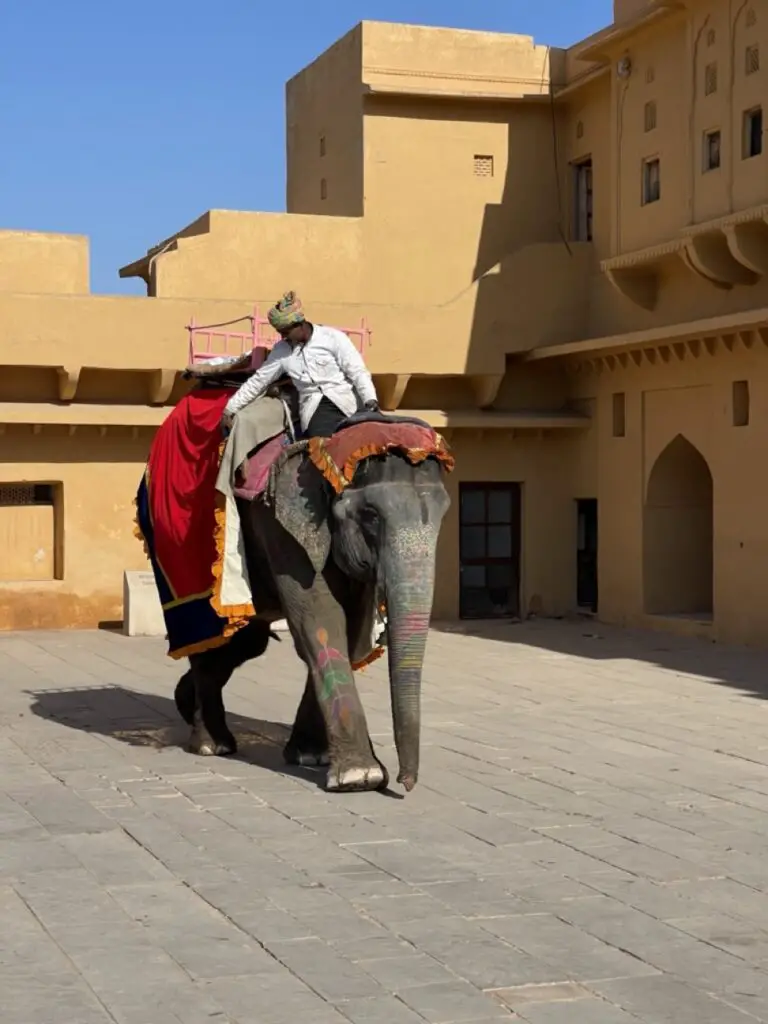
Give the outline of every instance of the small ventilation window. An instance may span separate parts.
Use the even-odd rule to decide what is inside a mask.
[[[754,8],[749,8],[746,13],[745,20],[746,27],[750,28],[754,27],[757,23],[757,16]]]
[[[655,70],[653,66],[649,66],[646,70],[645,79],[647,84],[652,84],[655,80]]]
[[[718,84],[718,67],[716,62],[712,62],[705,66],[704,81],[704,91],[705,95],[711,95],[717,92]]]
[[[717,169],[721,166],[721,134],[720,130],[713,130],[705,133],[704,138],[703,161],[703,168],[705,172]]]
[[[327,180],[323,177],[320,182],[320,196],[321,200],[327,199]]]
[[[749,425],[750,405],[749,385],[748,381],[743,380],[741,381],[734,381],[732,385],[732,423],[734,427],[741,427]]]
[[[650,101],[645,104],[644,111],[644,128],[645,132],[653,131],[657,125],[657,109],[655,101]]]
[[[745,52],[745,71],[746,75],[750,75],[759,71],[760,67],[760,58],[758,45],[748,46]]]
[[[707,33],[706,40],[709,47],[713,46],[716,41],[716,32],[714,28],[710,28]]]
[[[50,484],[18,483],[0,484],[0,507],[46,505],[54,505],[54,486]]]
[[[743,158],[746,159],[758,156],[762,153],[763,144],[762,140],[763,134],[763,112],[761,106],[745,112],[743,124]]]
[[[583,138],[584,132],[584,126],[582,121],[578,121],[576,125],[576,138],[579,139]]]
[[[477,177],[489,178],[494,176],[494,159],[492,155],[476,155],[474,157],[474,175]]]
[[[320,157],[324,157],[326,154],[326,136],[321,136],[319,142],[319,153]]]
[[[625,437],[626,429],[626,412],[625,393],[614,393],[612,397],[612,436],[619,438]]]
[[[660,162],[658,158],[651,158],[643,161],[642,176],[642,203],[646,205],[660,200]]]

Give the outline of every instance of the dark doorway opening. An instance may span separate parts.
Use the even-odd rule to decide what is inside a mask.
[[[577,604],[579,609],[596,613],[598,609],[598,572],[597,563],[598,541],[598,521],[597,498],[577,499]]]
[[[460,586],[459,615],[463,619],[520,617],[521,487],[520,483],[461,483],[460,488]]]

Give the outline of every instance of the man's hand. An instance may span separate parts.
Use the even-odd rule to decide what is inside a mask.
[[[364,409],[372,412],[380,412],[380,408],[379,404],[377,400],[370,400],[364,403]]]
[[[221,423],[222,436],[227,437],[231,431],[234,417],[234,413],[229,413],[225,411],[222,416]]]

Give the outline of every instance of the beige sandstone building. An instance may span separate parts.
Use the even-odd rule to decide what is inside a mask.
[[[12,232],[0,233],[0,627],[77,626],[121,618],[122,570],[145,566],[132,532],[132,501],[153,431],[180,394],[190,344],[225,344],[188,325],[226,322],[261,311],[287,286],[298,289],[315,320],[348,328],[362,348],[385,407],[421,415],[443,431],[455,451],[458,468],[449,481],[454,501],[440,541],[436,618],[572,613],[586,606],[608,621],[693,631],[726,641],[760,643],[768,632],[768,172],[762,108],[768,103],[768,3],[764,0],[616,0],[614,24],[563,52],[526,37],[364,22],[289,83],[287,214],[211,211],[120,271],[146,281],[148,298],[89,295],[87,239]],[[248,335],[249,323],[220,328]]]

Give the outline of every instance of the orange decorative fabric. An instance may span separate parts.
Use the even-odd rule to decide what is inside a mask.
[[[430,427],[394,421],[390,423],[374,422],[364,422],[347,428],[329,438],[311,438],[308,447],[309,457],[337,493],[341,493],[351,481],[359,462],[371,456],[384,454],[389,451],[399,451],[414,465],[430,457],[438,458],[447,472],[453,471],[455,461],[443,438]]]

